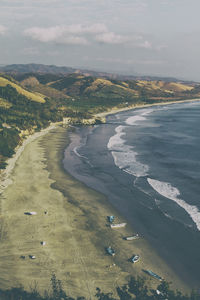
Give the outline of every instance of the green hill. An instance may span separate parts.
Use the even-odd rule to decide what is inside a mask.
[[[3,77],[0,77],[0,169],[5,167],[5,160],[13,155],[15,147],[20,143],[22,139],[25,132],[29,132],[30,133],[36,130],[39,130],[44,127],[48,126],[50,121],[60,121],[66,115],[63,111],[59,109],[59,105],[53,100],[49,98],[44,99],[46,96],[40,96],[38,93],[30,92],[23,88],[15,82],[7,79]]]
[[[160,97],[167,98],[175,96],[184,97],[186,92],[191,92],[194,88],[194,84],[189,84],[178,82],[151,81],[137,80],[130,80],[124,81],[116,80],[105,78],[99,78],[88,76],[81,75],[77,74],[71,74],[60,79],[60,78],[51,82],[47,83],[49,86],[61,91],[68,95],[73,97],[78,96],[84,96],[96,98],[102,98],[109,97],[110,99],[114,98],[119,99],[127,99],[125,100],[141,98],[145,96],[149,98],[154,97]]]
[[[28,99],[32,101],[38,102],[40,103],[44,103],[45,101],[44,96],[42,95],[30,92],[21,87],[20,85],[13,82],[1,76],[0,77],[0,87],[7,87],[5,86],[9,85],[16,89],[19,94],[24,96]]]
[[[118,108],[141,104],[159,103],[165,101],[179,100],[200,97],[200,89],[198,84],[190,83],[162,81],[128,80],[125,81],[107,78],[100,78],[82,75],[75,73],[67,75],[56,74],[26,73],[27,74],[16,73],[12,79],[8,74],[0,76],[0,168],[5,167],[5,162],[6,158],[12,156],[15,148],[21,141],[26,132],[31,133],[47,126],[51,122],[61,121],[64,117],[69,119],[72,123],[86,123],[95,122],[93,114],[108,110],[114,107]]]

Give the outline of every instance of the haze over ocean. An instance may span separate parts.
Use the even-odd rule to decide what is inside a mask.
[[[65,167],[71,174],[91,187],[107,195],[110,203],[115,206],[139,234],[145,237],[156,250],[178,274],[183,279],[194,285],[200,277],[200,255],[199,251],[200,245],[200,171],[200,137],[199,133],[200,123],[200,102],[194,102],[152,107],[129,111],[107,117],[107,124],[86,128],[77,128],[76,132],[71,134],[72,141],[66,152],[64,163]]]

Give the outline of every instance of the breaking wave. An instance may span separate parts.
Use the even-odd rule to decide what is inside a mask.
[[[128,173],[137,177],[146,176],[148,171],[148,166],[141,163],[137,161],[137,157],[138,153],[134,151],[134,147],[125,144],[126,140],[125,140],[121,138],[127,134],[123,131],[126,127],[126,126],[119,125],[115,130],[116,134],[110,138],[110,139],[107,146],[111,153],[114,159],[115,165],[117,166],[124,171]]]
[[[164,182],[159,181],[154,179],[148,178],[147,179],[148,183],[150,184],[153,189],[161,195],[165,197],[174,201],[188,213],[196,225],[199,231],[200,231],[200,213],[199,209],[195,206],[187,203],[183,200],[179,198],[180,194],[179,190],[175,187],[173,187],[170,183]]]
[[[149,110],[146,111],[146,109],[144,112],[139,115],[132,116],[130,117],[125,121],[127,125],[140,125],[136,122],[141,121],[147,120],[146,119],[146,117],[145,116],[153,112],[153,109],[149,109]]]
[[[115,128],[115,130],[116,134],[111,137],[107,145],[108,149],[110,150],[112,155],[114,159],[115,165],[121,169],[125,172],[135,176],[140,177],[148,175],[148,172],[149,168],[147,165],[143,164],[137,160],[137,156],[138,154],[135,150],[134,152],[134,147],[126,144],[126,140],[122,137],[126,137],[125,129],[129,127],[121,125]],[[130,126],[134,125],[138,125],[137,122],[139,121],[143,121],[147,118],[145,116],[153,111],[153,109],[147,109],[149,110],[145,110],[139,115],[132,116],[126,119],[125,123]]]

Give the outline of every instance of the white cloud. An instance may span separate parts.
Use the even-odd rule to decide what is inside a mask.
[[[88,36],[90,37],[94,35],[94,34],[105,33],[107,32],[107,27],[103,24],[102,24],[96,23],[98,24],[86,25],[78,24],[74,24],[67,26],[59,26],[49,27],[43,28],[45,27],[32,27],[25,30],[24,33],[25,35],[30,37],[35,40],[37,40],[41,42],[54,42],[66,44],[83,45],[89,44]]]
[[[54,26],[56,27],[43,28],[37,27],[33,27],[25,30],[24,33],[25,35],[29,36],[33,39],[38,40],[42,42],[48,42],[56,40],[58,37],[62,36],[63,28],[59,26]]]
[[[0,25],[0,35],[4,35],[6,33],[7,29],[8,28],[2,25]]]
[[[89,43],[89,41],[85,38],[84,37],[76,36],[70,35],[72,36],[67,36],[62,39],[62,41],[60,41],[61,43],[75,45],[88,45]]]
[[[107,44],[122,44],[126,42],[130,41],[130,38],[126,36],[119,35],[112,32],[106,32],[95,36],[96,41]]]
[[[124,35],[118,34],[109,30],[105,24],[99,23],[87,25],[80,24],[60,25],[49,27],[32,27],[25,30],[23,34],[35,40],[45,43],[52,42],[62,44],[81,45],[85,45],[97,42],[104,44],[117,45],[129,44],[132,47],[139,47],[149,49],[152,47],[150,42],[146,40],[140,35],[136,34],[128,35]]]

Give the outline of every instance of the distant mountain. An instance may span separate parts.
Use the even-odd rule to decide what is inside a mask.
[[[141,75],[125,75],[106,72],[97,71],[84,69],[73,68],[64,66],[46,65],[41,64],[37,64],[31,63],[33,64],[15,64],[3,66],[0,66],[0,72],[11,74],[37,73],[42,74],[55,74],[66,75],[74,73],[81,74],[82,74],[86,76],[92,76],[97,77],[114,79],[123,80],[142,80],[151,81],[162,80],[166,82],[180,82],[178,79],[171,77],[165,77]],[[183,82],[187,82],[185,81],[180,80]]]
[[[11,73],[42,73],[42,74],[46,73],[61,74],[66,74],[73,73],[77,70],[69,67],[60,67],[52,65],[34,64],[11,64],[13,65],[8,65],[0,67],[0,69],[2,72]]]

